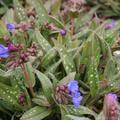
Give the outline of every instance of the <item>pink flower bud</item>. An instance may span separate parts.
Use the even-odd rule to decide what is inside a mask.
[[[8,50],[11,52],[17,51],[19,49],[15,46],[17,45],[12,44],[9,44],[8,46]]]
[[[108,93],[110,94],[105,95],[104,102],[104,106],[103,111],[104,109],[105,120],[116,120],[118,117],[119,110],[117,98],[116,94]]]

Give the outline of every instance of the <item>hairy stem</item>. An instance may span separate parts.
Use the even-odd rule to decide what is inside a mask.
[[[26,79],[26,83],[28,84],[29,89],[32,96],[33,97],[35,97],[35,94],[32,86],[28,72],[27,72],[25,64],[22,64],[22,68]]]

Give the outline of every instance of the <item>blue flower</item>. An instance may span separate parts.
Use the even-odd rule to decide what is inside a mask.
[[[114,20],[112,20],[112,22],[108,24],[106,24],[105,29],[111,29],[115,28],[116,25]]]
[[[9,56],[9,52],[8,47],[3,46],[5,45],[0,44],[0,58],[7,58]]]
[[[60,32],[61,36],[65,36],[66,35],[66,31],[63,29],[61,29]]]
[[[11,23],[8,23],[6,26],[8,31],[11,32],[15,29],[15,24]]]
[[[82,97],[80,92],[78,90],[79,86],[78,85],[78,81],[74,80],[71,80],[68,85],[68,89],[70,90],[72,98],[72,102],[75,108],[77,109],[79,106],[83,97]]]
[[[73,97],[77,98],[81,96],[80,92],[74,92],[76,93],[71,93],[72,97]]]
[[[78,97],[74,97],[72,98],[72,102],[74,106],[76,109],[79,108],[80,105],[83,98],[84,97],[80,96]]]
[[[73,93],[77,91],[78,91],[78,81],[74,80],[71,80],[68,85],[68,89]]]

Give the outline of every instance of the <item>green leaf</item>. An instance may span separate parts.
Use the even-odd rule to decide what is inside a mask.
[[[53,0],[53,5],[52,3],[51,11],[52,15],[55,15],[59,13],[61,5],[61,0]]]
[[[75,66],[74,62],[72,58],[72,55],[71,57],[69,53],[68,55],[66,48],[60,44],[56,41],[54,41],[55,45],[60,56],[62,60],[63,65],[67,74],[68,74],[75,71]]]
[[[56,70],[62,61],[61,58],[60,60],[49,67],[47,69],[45,73],[45,74],[50,73],[55,73]]]
[[[119,79],[120,75],[119,68],[120,68],[119,63],[120,61],[118,60],[119,61],[115,61],[115,59],[111,60],[112,59],[108,59],[107,62],[106,67],[105,65],[104,75],[108,81],[109,88],[110,86],[112,89],[116,89],[120,87],[120,83]],[[117,64],[117,68],[116,66]]]
[[[96,119],[96,116],[97,114],[88,108],[84,106],[79,105],[81,106],[77,109],[73,108],[75,107],[71,105],[67,105],[63,107],[68,111],[68,112],[70,115],[81,116],[79,115],[84,115],[85,114],[94,116]]]
[[[55,17],[53,16],[49,16],[51,22],[55,24],[57,26],[61,28],[64,28],[64,24],[59,20]]]
[[[109,58],[105,67],[104,76],[106,76],[108,80],[112,82],[112,81],[114,77],[117,72],[116,66],[116,62],[110,59]]]
[[[37,107],[32,108],[23,114],[23,116],[19,119],[22,120],[41,120],[48,116],[51,112],[52,111],[44,107],[35,106]]]
[[[5,15],[4,15],[2,19],[8,23],[14,23],[14,10],[13,9],[9,9],[9,11],[8,9]]]
[[[3,22],[4,21],[0,21],[0,38],[1,38],[8,33],[7,32],[7,31],[5,26]]]
[[[88,69],[88,81],[90,85],[91,95],[93,95],[93,96],[97,94],[98,87],[99,75],[97,69],[96,60],[95,62],[95,57],[91,57],[91,62]]]
[[[96,118],[95,120],[105,120],[104,113],[102,111]]]
[[[83,117],[79,117],[71,115],[65,115],[72,120],[91,120],[89,118]],[[101,118],[101,120],[102,120],[102,119]]]
[[[48,51],[47,52],[43,57],[41,61],[41,64],[42,66],[47,68],[47,66],[48,68],[50,64],[54,59],[57,54],[56,50],[53,48]]]
[[[59,80],[61,81],[57,84],[60,85],[68,84],[70,80],[74,80],[76,73],[77,72],[73,72],[71,73],[70,73],[65,77],[61,80]]]
[[[29,84],[33,87],[34,87],[35,83],[35,77],[34,73],[33,68],[30,62],[28,62],[25,64],[26,72],[28,73],[30,82]],[[26,86],[28,87],[29,86],[27,82],[25,81]]]
[[[24,10],[24,9],[20,3],[19,0],[13,0],[13,4],[14,3],[16,18],[17,17],[19,21],[26,21],[28,19]]]
[[[39,30],[36,30],[35,32],[35,36],[37,41],[39,45],[43,50],[43,51],[47,53],[52,47],[51,46],[47,40],[42,36]]]
[[[0,77],[6,77],[6,78],[11,76],[14,75],[14,71],[11,70],[5,71],[1,69],[0,70]]]
[[[33,102],[40,106],[42,106],[49,107],[50,105],[50,104],[47,99],[44,95],[41,95],[37,96],[37,97],[32,99]]]
[[[77,19],[75,23],[75,25],[76,29],[77,29],[82,26],[86,24],[87,23],[91,22],[91,20],[93,16],[98,8],[98,6],[96,6],[92,8],[91,7],[90,11],[83,15],[82,13],[81,16],[77,18],[75,19]]]
[[[51,82],[49,78],[45,75],[39,71],[37,70],[35,70],[35,72],[37,76],[41,83],[44,94],[50,102],[51,100],[52,102],[52,91],[53,87]]]
[[[69,119],[66,115],[70,114],[69,113],[64,106],[65,105],[60,105],[61,115],[61,120],[69,120]]]
[[[54,74],[48,72],[44,73],[52,80],[53,86],[56,86],[57,85],[59,81],[58,80],[55,76]]]
[[[117,29],[113,29],[111,30],[107,30],[105,34],[105,38],[106,42],[110,45],[111,48],[113,44],[116,40],[116,37],[118,33],[118,29],[116,30]]]
[[[20,105],[11,103],[11,102],[4,100],[3,101],[0,97],[0,111],[2,108],[3,112],[7,113],[6,112],[14,111],[18,112],[22,111],[22,107]]]
[[[7,103],[5,104],[10,106],[10,108],[17,110],[21,110],[21,107],[18,102],[18,98],[20,94],[20,91],[13,88],[9,86],[2,83],[0,83],[0,98],[2,101],[0,102],[4,103],[2,102]]]
[[[46,10],[44,7],[43,2],[42,4],[42,0],[27,0],[28,5],[29,4],[33,7],[34,7],[38,16],[38,23],[41,25],[45,24],[43,23],[48,23],[49,22],[49,18]]]
[[[85,44],[84,45],[82,54],[82,58],[81,62],[82,61],[81,63],[85,64],[87,68],[87,76],[88,82],[90,86],[91,95],[93,95],[93,96],[97,94],[98,88],[99,76],[98,71],[98,67],[101,55],[100,54],[101,51],[99,41],[96,37],[97,36],[92,33],[89,37]]]

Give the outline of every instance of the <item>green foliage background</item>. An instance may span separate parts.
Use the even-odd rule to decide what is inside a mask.
[[[26,46],[28,46],[32,41],[36,42],[39,47],[37,57],[31,58],[29,62],[25,64],[30,77],[31,83],[34,88],[36,94],[36,98],[32,98],[27,87],[23,73],[22,69],[19,67],[14,70],[12,70],[6,67],[7,60],[0,62],[0,113],[1,119],[6,120],[18,120],[16,119],[25,120],[55,120],[96,120],[104,120],[103,110],[102,112],[104,95],[110,92],[116,93],[119,98],[120,78],[120,61],[120,56],[114,56],[113,52],[120,49],[119,44],[114,47],[113,46],[116,42],[120,29],[120,19],[116,20],[116,27],[107,31],[104,26],[111,23],[112,21],[110,18],[115,16],[119,17],[119,1],[114,1],[100,0],[93,1],[87,0],[89,6],[92,6],[89,11],[84,11],[84,9],[78,10],[77,16],[75,11],[70,11],[65,20],[60,11],[60,7],[62,4],[62,0],[55,0],[54,4],[50,4],[51,0],[46,1],[36,0],[25,0],[27,1],[12,0],[14,1],[6,0],[1,2],[0,14],[2,18],[0,21],[0,42],[4,44],[3,35],[9,34],[6,28],[6,22],[10,22],[17,23],[30,20],[29,19],[26,13],[28,8],[34,7],[37,15],[37,19],[35,19],[35,27],[29,30],[25,33],[16,32],[16,35],[11,36],[12,43],[23,43],[27,40]],[[75,109],[72,104],[66,105],[60,104],[55,100],[54,95],[54,91],[57,86],[65,84],[74,79],[79,81],[79,88],[84,98],[79,109]],[[53,23],[58,29],[58,31],[52,31],[48,30],[45,26],[46,23]],[[26,94],[25,101],[25,106],[20,105],[18,100],[19,96],[24,93]],[[71,31],[71,12],[74,17],[74,35]],[[60,35],[59,30],[66,29],[67,33],[64,37]],[[102,20],[101,16],[109,18],[106,19],[100,25],[100,21]],[[23,38],[27,34],[30,38]],[[100,83],[104,83],[102,87]],[[49,11],[51,15],[48,14]],[[105,84],[107,81],[107,85]]]

